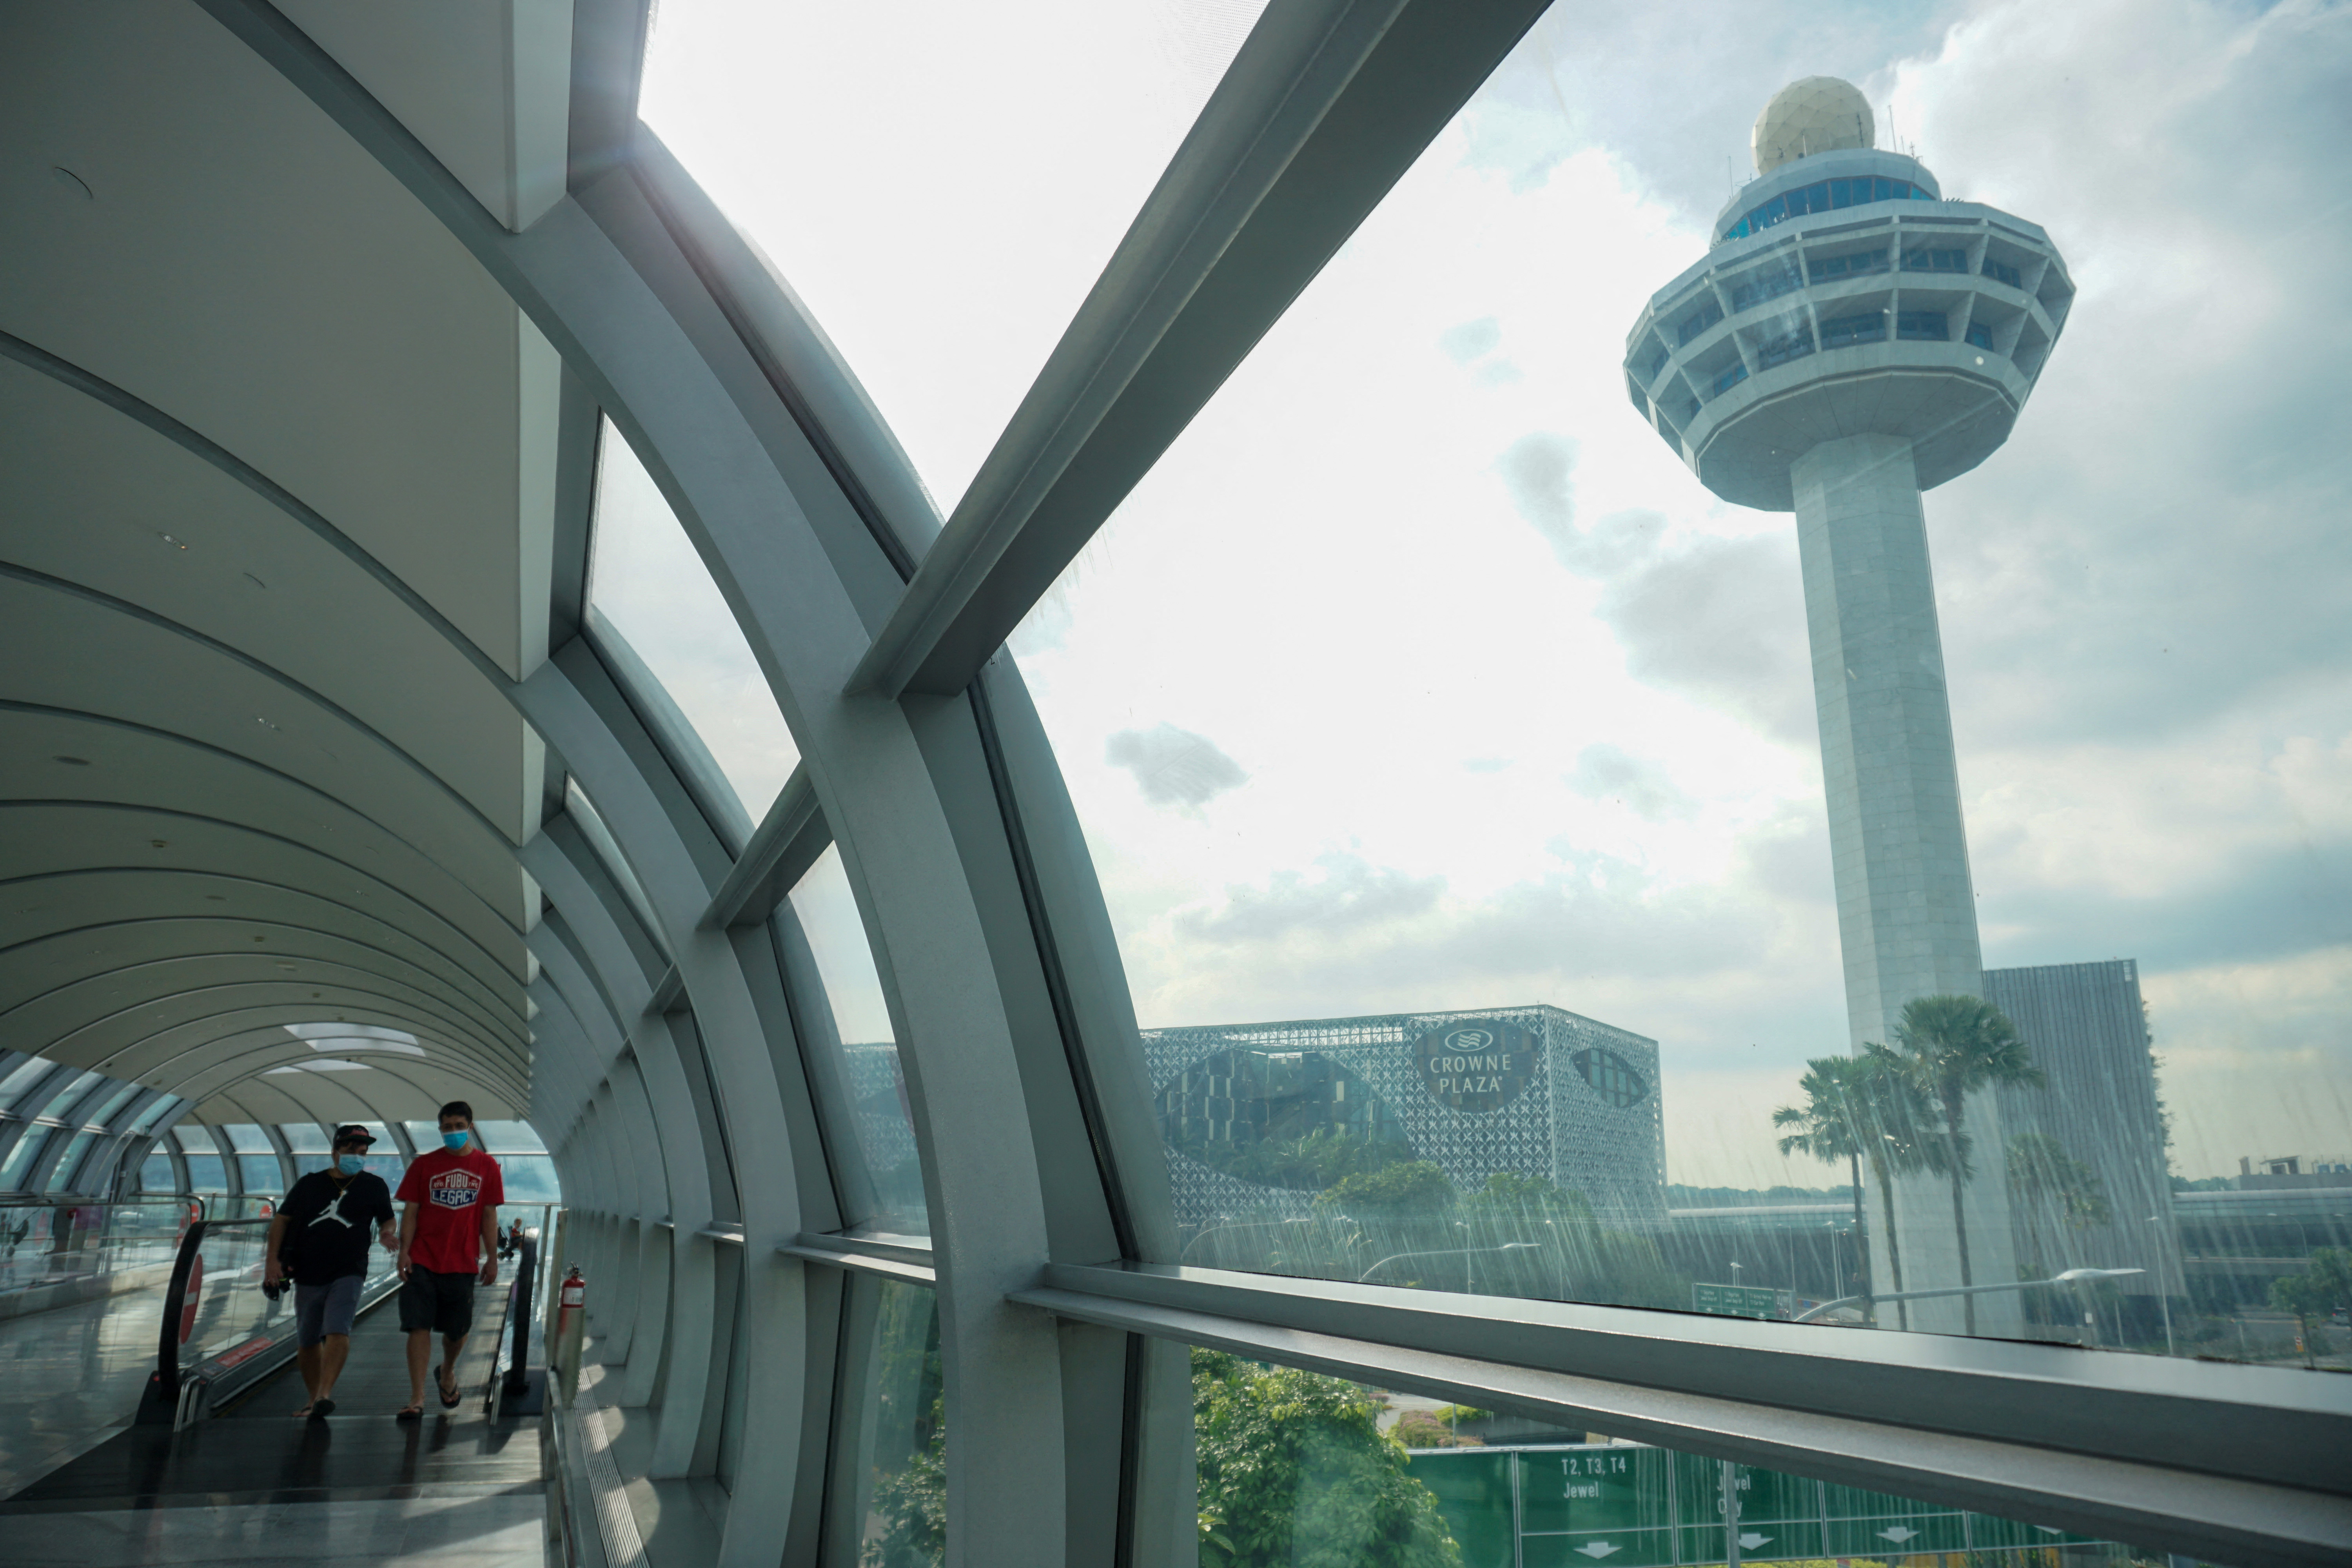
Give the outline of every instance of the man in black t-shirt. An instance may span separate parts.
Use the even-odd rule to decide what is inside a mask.
[[[300,1176],[281,1204],[268,1233],[264,1283],[277,1286],[290,1273],[296,1286],[299,1363],[310,1398],[297,1417],[323,1418],[333,1411],[331,1391],[345,1362],[372,1239],[397,1250],[391,1192],[383,1179],[364,1170],[364,1158],[373,1138],[363,1127],[351,1123],[335,1131],[331,1167]]]

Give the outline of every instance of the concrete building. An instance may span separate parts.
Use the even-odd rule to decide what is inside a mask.
[[[2147,1272],[2115,1282],[2126,1297],[2181,1296],[2185,1290],[2159,1101],[2135,960],[1987,970],[1983,994],[2007,1014],[2031,1046],[2048,1082],[2043,1089],[2003,1087],[1996,1095],[2005,1134],[2038,1133],[2088,1167],[2106,1202],[2109,1217],[2102,1224],[2084,1225],[2051,1198],[2012,1192],[2012,1232],[2021,1261],[2048,1274],[2071,1267],[2137,1268]]]
[[[1919,995],[1980,990],[1980,955],[1921,493],[1978,466],[2008,437],[2062,328],[2074,291],[2060,257],[2041,228],[1983,204],[1945,200],[1936,177],[1913,156],[1875,149],[1872,110],[1857,89],[1829,79],[1805,79],[1777,94],[1754,128],[1758,176],[1717,215],[1708,254],[1654,296],[1629,334],[1624,367],[1633,405],[1717,496],[1743,506],[1797,513],[1852,1041],[1887,1040],[1904,1004]],[[1935,1178],[1905,1183],[1896,1209],[1908,1287],[1917,1289],[1960,1283],[1946,1190]],[[2013,1278],[2006,1201],[1997,1167],[1971,1184],[1967,1205],[1975,1281]],[[2013,1331],[2016,1302],[1995,1295],[1976,1308],[1980,1331]],[[1912,1316],[1922,1327],[1958,1329],[1964,1314],[1955,1301],[1935,1301]],[[2000,1146],[1998,1110],[1983,1103],[1969,1127],[1979,1148]]]
[[[1475,1191],[1498,1172],[1540,1178],[1581,1194],[1600,1216],[1618,1223],[1654,1224],[1664,1220],[1663,1127],[1656,1041],[1550,1006],[1146,1030],[1143,1047],[1165,1138],[1177,1225],[1190,1227],[1269,1207],[1306,1213],[1320,1183],[1272,1152],[1318,1132],[1389,1144],[1399,1157],[1434,1162],[1462,1192]]]

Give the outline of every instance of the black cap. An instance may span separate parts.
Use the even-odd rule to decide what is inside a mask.
[[[337,1128],[331,1142],[336,1146],[353,1142],[371,1144],[375,1141],[364,1126],[358,1124],[345,1124]]]

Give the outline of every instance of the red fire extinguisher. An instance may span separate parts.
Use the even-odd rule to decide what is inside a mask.
[[[579,1266],[571,1267],[559,1289],[559,1310],[555,1343],[555,1363],[557,1382],[562,1403],[570,1404],[577,1389],[584,1328],[584,1281]]]

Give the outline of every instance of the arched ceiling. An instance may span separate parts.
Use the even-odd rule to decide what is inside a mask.
[[[466,1097],[486,1116],[524,1115],[530,1100],[538,887],[517,864],[547,789],[545,750],[478,664],[522,679],[547,657],[562,371],[552,351],[458,244],[363,150],[191,0],[127,0],[101,6],[15,6],[0,15],[0,1045],[189,1097],[199,1121],[403,1121]],[[288,2],[282,8],[396,113],[503,223],[523,227],[562,195],[570,6],[487,7],[445,0],[386,8]],[[547,35],[512,48],[509,25]]]

